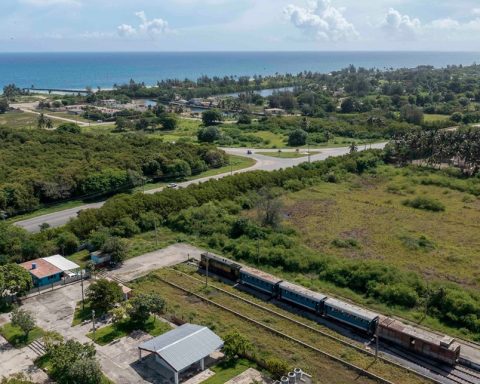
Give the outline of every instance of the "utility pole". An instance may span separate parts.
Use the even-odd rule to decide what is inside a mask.
[[[205,285],[208,286],[208,280],[209,264],[209,258],[208,253],[207,251],[206,258],[206,273],[205,277],[206,275]]]
[[[85,308],[84,297],[84,287],[83,274],[83,270],[81,270],[81,282],[82,298],[82,310],[86,309]]]
[[[157,226],[156,217],[154,220],[155,236],[155,242],[157,249],[158,247],[158,237]]]
[[[93,341],[95,342],[96,337],[95,334],[96,330],[95,323],[95,310],[92,310],[92,316],[93,332]]]

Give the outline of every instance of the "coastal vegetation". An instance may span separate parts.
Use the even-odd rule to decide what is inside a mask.
[[[398,168],[384,164],[389,158],[383,151],[365,151],[274,172],[251,172],[204,183],[179,190],[167,190],[151,195],[119,195],[112,198],[100,209],[83,211],[63,229],[45,229],[40,234],[28,235],[20,230],[9,227],[10,234],[3,245],[2,252],[10,258],[27,259],[43,252],[52,252],[61,233],[70,232],[86,246],[93,250],[100,234],[127,237],[130,244],[135,244],[137,236],[154,247],[158,234],[168,229],[179,240],[188,240],[230,257],[286,276],[304,285],[348,297],[387,313],[396,313],[449,332],[475,338],[480,326],[480,297],[474,288],[479,285],[476,232],[473,223],[478,221],[478,198],[464,191],[477,185],[479,180],[451,169],[439,170],[418,167]],[[416,209],[402,203],[407,199],[413,201],[418,198],[443,206],[444,210]],[[23,236],[27,249],[15,249],[17,236]],[[127,223],[135,231],[125,231]]]
[[[207,145],[177,144],[164,143],[159,139],[133,135],[121,136],[82,134],[75,130],[65,128],[57,131],[12,129],[0,128],[0,139],[2,143],[0,154],[2,161],[0,165],[0,209],[10,215],[37,208],[43,203],[51,203],[73,198],[92,197],[108,194],[142,185],[148,181],[175,180],[199,174],[209,169],[219,168],[229,163],[225,153]]]

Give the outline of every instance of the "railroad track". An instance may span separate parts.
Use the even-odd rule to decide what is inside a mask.
[[[256,325],[274,334],[283,338],[294,342],[304,347],[320,354],[364,376],[383,384],[394,384],[393,382],[375,374],[347,361],[322,350],[312,345],[294,337],[282,331],[280,331],[270,326],[243,314],[222,304],[216,302],[188,289],[157,275],[156,278],[168,285],[173,287],[197,298],[209,304],[224,310],[240,318]]]
[[[261,312],[254,318],[258,319],[265,315],[265,312],[291,324],[290,326],[284,324],[284,329],[274,329],[273,331],[281,336],[286,335],[294,341],[343,363],[353,365],[360,372],[369,376],[371,372],[349,362],[345,361],[340,357],[345,351],[345,347],[363,355],[363,358],[357,356],[356,362],[361,361],[362,366],[369,367],[375,363],[375,354],[357,345],[329,334],[304,323],[254,302],[238,295],[234,294],[214,285],[210,284],[209,287],[236,300],[234,306],[237,310],[226,309],[237,313],[241,317],[245,319],[267,327],[267,329],[272,330],[270,326],[252,319],[242,314],[238,313],[238,300],[247,304],[251,313],[251,306]],[[425,375],[420,374],[412,369],[389,359],[379,355],[377,360],[382,364],[394,367],[402,372],[395,372],[402,375],[410,374],[433,383],[443,384],[443,383]],[[191,281],[198,283],[198,287],[204,286],[205,282],[190,275],[174,269],[168,269],[173,273],[184,278],[188,278],[189,281],[184,283],[183,287],[173,283],[186,292],[199,296],[203,300],[224,306],[210,299],[192,292],[192,286]],[[324,350],[319,347],[318,343],[325,343],[327,339],[333,341],[328,343],[329,350],[336,350],[337,356]],[[316,335],[316,337],[309,337],[304,334],[305,330]],[[389,380],[381,378],[375,374],[375,379],[381,379],[385,382],[389,382]],[[295,335],[296,332],[301,332],[302,336]],[[298,339],[308,339],[308,343]],[[312,345],[312,340],[315,340],[316,345]],[[168,280],[167,283],[173,285]],[[302,329],[297,328],[299,325]],[[187,286],[190,288],[183,288]]]
[[[453,367],[447,366],[440,363],[434,362],[428,359],[390,345],[385,348],[394,354],[403,358],[404,359],[418,364],[420,362],[423,367],[436,374],[444,378],[444,382],[447,384],[480,384],[480,376],[477,371],[472,371],[460,365]]]
[[[378,358],[388,364],[391,364],[415,374],[423,378],[439,384],[445,384],[444,377],[452,384],[480,384],[480,379],[477,373],[465,367],[458,366],[453,370],[448,366],[433,362],[429,359],[398,350],[399,351],[393,354],[399,356],[408,361],[425,368],[434,374],[442,377],[442,380],[437,380],[436,378],[425,375],[409,367],[407,367],[393,360],[379,354]],[[228,291],[213,284],[209,284],[209,286],[223,293],[277,316],[308,329],[330,339],[370,356],[374,356],[374,353],[352,343],[329,334],[316,328],[278,312],[260,305],[250,300]],[[173,271],[199,283],[204,284],[204,281],[176,269],[169,268]],[[418,364],[420,360],[423,364]],[[384,349],[393,349],[384,347]]]

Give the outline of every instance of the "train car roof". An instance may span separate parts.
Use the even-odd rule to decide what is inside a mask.
[[[312,299],[314,300],[321,301],[326,300],[327,296],[321,293],[310,290],[302,286],[285,281],[284,281],[279,284],[280,288],[288,289],[288,290],[299,294]]]
[[[330,306],[338,310],[340,310],[368,321],[372,321],[379,317],[379,314],[356,306],[333,298],[328,298],[325,302],[325,304]]]
[[[202,253],[201,256],[204,256],[208,258],[208,259],[212,259],[220,261],[224,263],[233,265],[241,267],[240,266],[242,265],[238,263],[229,259],[223,257],[209,252],[204,252],[206,253]]]
[[[272,275],[260,270],[254,268],[248,267],[242,267],[240,271],[240,273],[244,273],[258,278],[273,284],[276,284],[282,281],[282,279],[280,279]]]
[[[418,328],[405,324],[398,320],[387,317],[380,319],[380,323],[382,327],[391,329],[402,333],[417,339],[419,339],[430,344],[440,346],[447,349],[451,350],[455,350],[460,347],[458,343],[456,343],[454,338],[444,335],[439,335],[423,329]]]

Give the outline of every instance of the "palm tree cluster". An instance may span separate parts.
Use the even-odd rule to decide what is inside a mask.
[[[480,128],[464,128],[456,130],[411,130],[403,133],[397,136],[391,141],[387,147],[387,153],[390,158],[400,163],[404,164],[419,160],[431,166],[445,164],[459,167],[464,173],[472,175],[477,173],[480,169]]]

